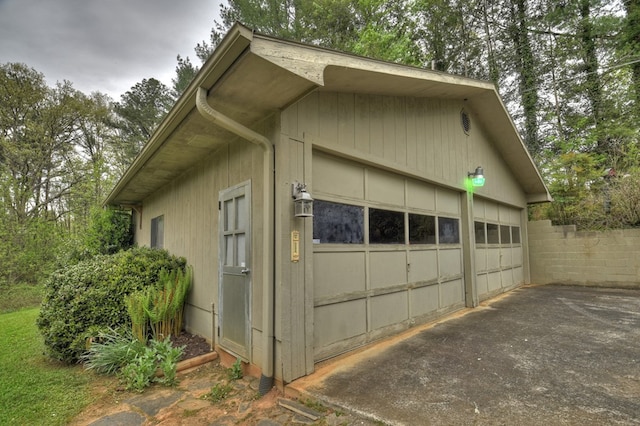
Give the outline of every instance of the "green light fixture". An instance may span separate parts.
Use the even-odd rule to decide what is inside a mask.
[[[482,167],[478,166],[475,170],[474,172],[468,172],[468,176],[471,180],[473,188],[474,187],[480,187],[484,186],[485,182],[484,172]]]

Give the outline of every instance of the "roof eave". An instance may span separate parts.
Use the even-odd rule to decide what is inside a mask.
[[[196,94],[199,87],[211,88],[224,73],[243,53],[251,43],[253,36],[253,31],[240,24],[235,24],[225,36],[214,53],[203,65],[201,69],[207,71],[197,74],[173,107],[162,121],[142,150],[125,172],[104,201],[103,205],[118,205],[117,197],[149,160],[162,146],[180,123],[195,107]]]

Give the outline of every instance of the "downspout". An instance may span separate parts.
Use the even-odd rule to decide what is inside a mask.
[[[264,395],[272,388],[274,377],[274,282],[272,269],[274,264],[274,201],[275,189],[274,166],[275,158],[273,145],[269,139],[215,110],[208,104],[207,99],[208,92],[203,87],[199,87],[196,96],[196,105],[197,109],[203,117],[222,128],[231,132],[263,149],[263,198],[265,205],[265,209],[263,213],[263,257],[262,273],[263,293],[263,352],[262,375],[260,380],[259,389],[260,394]]]

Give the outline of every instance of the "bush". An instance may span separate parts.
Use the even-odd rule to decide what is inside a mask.
[[[86,339],[91,337],[89,332],[98,328],[108,328],[131,327],[129,316],[125,304],[125,296],[157,284],[161,270],[173,271],[178,269],[185,270],[185,259],[170,256],[166,251],[141,247],[119,252],[113,255],[100,255],[58,271],[52,274],[45,284],[45,294],[37,324],[43,336],[48,355],[55,359],[69,363],[77,361],[86,348]]]

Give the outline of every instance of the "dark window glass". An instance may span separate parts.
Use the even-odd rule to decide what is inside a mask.
[[[486,244],[486,236],[485,223],[483,222],[476,222],[478,221],[474,222],[475,234],[475,240],[476,244]]]
[[[438,224],[439,244],[455,244],[459,243],[459,224],[458,219],[439,217],[438,220]]]
[[[487,243],[490,244],[499,244],[499,238],[498,225],[496,224],[487,223],[486,228],[487,226]]]
[[[350,205],[319,200],[314,200],[313,235],[314,242],[323,243],[360,244],[364,242],[364,208],[359,206]]]
[[[520,244],[521,240],[520,239],[520,229],[518,226],[514,226],[512,227],[511,228],[511,232],[512,238],[511,240],[513,244]]]
[[[163,216],[158,216],[158,217],[151,219],[151,237],[150,246],[153,248],[157,248],[162,249],[164,241],[164,223]]]
[[[501,243],[504,244],[510,244],[511,240],[510,239],[510,227],[506,225],[500,225],[500,235]]]
[[[409,214],[409,242],[412,244],[435,244],[436,242],[435,217],[417,214]]]
[[[374,244],[402,244],[405,242],[404,233],[404,213],[400,212],[369,208],[369,243]]]

